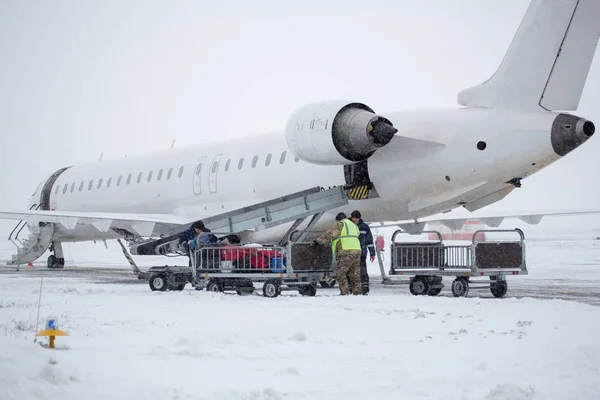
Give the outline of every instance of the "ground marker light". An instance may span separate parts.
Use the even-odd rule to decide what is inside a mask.
[[[55,348],[54,341],[56,336],[68,336],[68,334],[58,329],[58,323],[56,317],[47,317],[46,322],[46,326],[44,330],[36,334],[36,336],[45,336],[49,337],[49,348]]]

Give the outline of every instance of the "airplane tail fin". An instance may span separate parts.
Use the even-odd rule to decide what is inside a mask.
[[[469,107],[510,109],[528,111],[557,110],[573,110],[577,109],[598,42],[600,34],[600,0],[532,0],[503,60],[494,75],[484,83],[461,91],[458,95],[458,104]]]

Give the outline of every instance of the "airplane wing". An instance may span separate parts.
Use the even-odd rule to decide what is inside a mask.
[[[467,221],[478,221],[489,227],[497,228],[506,219],[518,219],[528,224],[533,225],[538,225],[545,216],[566,216],[589,215],[600,214],[600,210],[562,210],[560,211],[542,211],[526,213],[503,213],[499,212],[491,213],[464,214],[445,217],[434,216],[418,219],[417,222],[413,221],[382,222],[370,223],[371,227],[397,227],[412,234],[420,234],[428,223],[440,223],[453,230],[460,230]]]
[[[24,211],[0,211],[0,219],[25,220],[27,223],[34,224],[41,222],[58,223],[67,229],[74,229],[77,224],[92,225],[100,231],[105,232],[112,228],[119,228],[133,231],[141,236],[151,236],[163,234],[168,234],[171,229],[181,225],[190,223],[189,219],[170,214],[150,214],[118,213],[87,212],[32,210]]]

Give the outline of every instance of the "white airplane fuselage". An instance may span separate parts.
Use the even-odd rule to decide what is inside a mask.
[[[49,268],[65,265],[61,242],[124,238],[135,241],[150,237],[170,237],[181,230],[182,225],[316,187],[361,186],[353,191],[364,195],[364,188],[369,188],[369,198],[351,201],[347,207],[331,210],[320,219],[314,230],[326,228],[339,211],[360,210],[366,222],[412,220],[448,211],[463,206],[470,211],[478,210],[505,197],[526,178],[566,155],[588,140],[596,131],[593,123],[577,116],[552,110],[577,111],[600,36],[600,2],[596,0],[532,0],[498,68],[487,81],[458,92],[457,101],[464,108],[377,113],[364,103],[332,101],[310,103],[300,108],[289,117],[285,131],[165,151],[145,156],[103,161],[59,170],[42,182],[30,201],[28,210],[0,211],[0,218],[27,221],[30,237],[22,242],[11,262],[16,265],[36,260],[50,247],[55,254],[48,259]],[[242,241],[271,242],[280,239],[291,223],[273,228],[240,234]]]
[[[509,180],[529,176],[559,158],[551,143],[552,124],[558,113],[549,112],[531,113],[498,112],[482,109],[445,109],[441,110],[407,111],[384,114],[399,131],[389,144],[376,151],[368,160],[369,175],[380,198],[355,201],[341,211],[360,210],[367,221],[383,221],[412,219],[446,211],[511,186]],[[146,156],[103,161],[69,168],[61,174],[53,186],[50,197],[50,209],[61,211],[84,211],[92,209],[98,212],[155,214],[172,214],[189,218],[189,222],[317,186],[326,188],[346,184],[342,165],[318,165],[298,160],[288,147],[282,132],[161,152]],[[80,225],[75,229],[66,230],[57,226],[55,241],[78,241],[116,238],[114,231],[102,232],[89,225]],[[254,240],[267,240],[281,233],[281,228],[253,235]],[[320,227],[326,226],[339,210],[333,210],[321,220]],[[30,200],[30,204],[40,203],[40,188]],[[477,149],[478,142],[485,142],[485,150]]]

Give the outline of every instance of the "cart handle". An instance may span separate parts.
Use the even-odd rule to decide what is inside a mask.
[[[476,238],[478,233],[482,233],[486,232],[493,233],[502,232],[506,233],[511,232],[516,232],[518,233],[520,237],[521,243],[524,242],[525,238],[524,234],[522,230],[518,228],[514,228],[516,229],[503,229],[499,230],[493,229],[486,229],[478,230],[473,233],[472,244],[480,243],[476,240]]]
[[[392,243],[393,244],[397,243],[395,241],[396,236],[401,233],[406,234],[411,234],[411,233],[403,231],[404,230],[398,229],[393,234],[391,239]],[[434,233],[438,236],[439,240],[440,245],[441,244],[443,240],[442,241],[442,236],[440,232],[433,230],[427,231],[425,230],[420,233],[420,234],[427,233]]]

